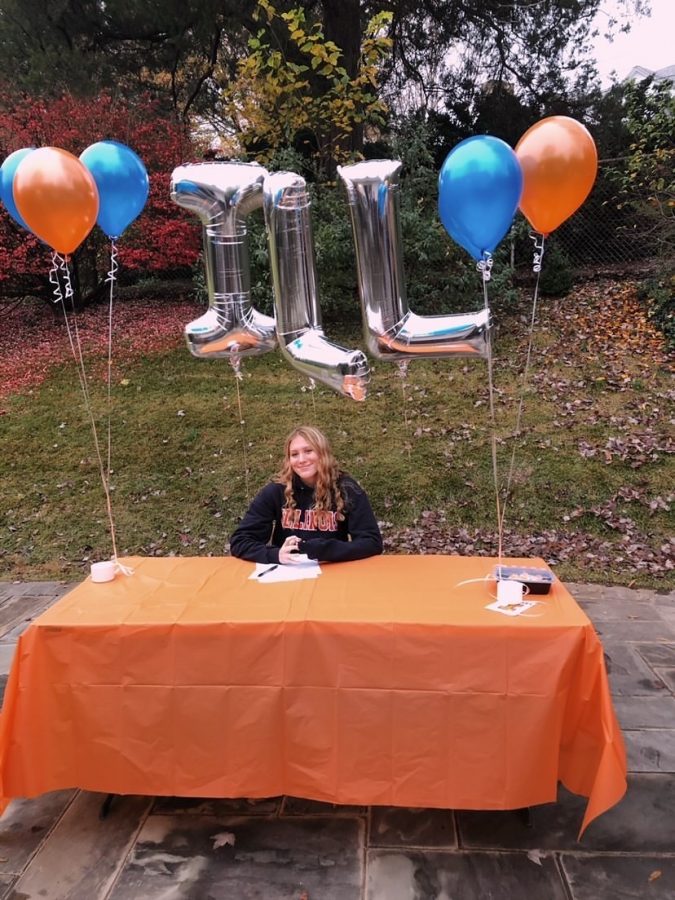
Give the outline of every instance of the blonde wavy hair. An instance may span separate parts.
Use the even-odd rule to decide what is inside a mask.
[[[285,444],[284,461],[281,468],[274,478],[274,481],[284,485],[285,508],[295,508],[296,504],[293,492],[293,472],[290,461],[290,444],[299,437],[306,441],[317,453],[317,479],[314,489],[315,499],[314,508],[320,510],[336,510],[338,520],[344,520],[345,501],[340,490],[338,481],[342,473],[333,454],[330,444],[326,436],[316,427],[303,425],[296,428],[288,435]]]

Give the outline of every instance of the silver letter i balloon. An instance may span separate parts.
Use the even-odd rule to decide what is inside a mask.
[[[347,190],[357,257],[357,271],[365,338],[369,352],[378,359],[404,360],[422,357],[475,356],[487,358],[489,312],[486,308],[478,312],[455,315],[419,316],[408,309],[403,262],[399,202],[399,174],[403,164],[392,160],[372,160],[337,168]]]
[[[356,400],[365,400],[369,376],[369,365],[362,350],[350,350],[330,342],[323,333],[318,297],[316,269],[310,215],[310,200],[305,180],[302,176],[289,172],[279,172],[267,176],[264,181],[264,211],[267,230],[271,272],[275,297],[275,312],[280,348],[291,364],[301,372]]]
[[[185,327],[185,335],[191,354],[201,358],[235,358],[259,354],[272,350],[276,344],[274,319],[259,312],[252,307],[250,295],[250,275],[246,219],[251,212],[262,205],[262,184],[267,171],[261,165],[236,162],[218,162],[179,166],[173,171],[171,182],[171,197],[174,202],[196,214],[203,224],[203,241],[209,304],[208,312]]]

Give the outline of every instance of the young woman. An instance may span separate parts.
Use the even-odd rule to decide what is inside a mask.
[[[233,556],[255,562],[293,564],[299,552],[319,561],[338,561],[357,560],[382,553],[383,547],[380,531],[366,493],[352,477],[340,471],[327,438],[318,428],[302,426],[295,429],[286,440],[284,463],[275,478],[257,494],[231,538],[230,549]]]

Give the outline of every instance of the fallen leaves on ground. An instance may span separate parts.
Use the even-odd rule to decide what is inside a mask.
[[[638,284],[633,281],[614,282],[604,279],[575,288],[573,295],[559,301],[554,319],[563,339],[562,343],[567,352],[583,346],[592,354],[601,354],[616,378],[632,378],[635,367],[651,370],[654,365],[672,365],[672,359],[667,352],[664,337],[649,320],[645,305],[637,296]]]
[[[64,320],[44,306],[26,308],[21,303],[5,312],[0,308],[0,400],[12,394],[23,393],[38,386],[49,374],[53,368],[73,359]],[[184,326],[204,310],[193,301],[170,302],[134,300],[115,304],[113,312],[113,364],[118,365],[151,353],[167,351],[182,344]],[[109,309],[107,304],[90,307],[75,316],[69,314],[72,334],[75,321],[84,358],[96,358],[96,366],[87,373],[103,378],[107,367]]]
[[[616,459],[624,462],[628,462],[631,468],[638,468],[649,462],[657,462],[661,453],[671,454],[675,453],[675,439],[668,436],[659,436],[647,433],[640,436],[632,435],[625,438],[619,437],[610,437],[603,446],[593,445],[581,440],[578,445],[579,453],[586,458],[600,457],[606,464],[610,464]]]
[[[508,557],[543,558],[548,565],[555,566],[569,561],[578,565],[583,562],[599,572],[619,568],[626,575],[646,574],[659,578],[665,577],[675,569],[675,537],[654,548],[635,526],[626,527],[618,540],[606,540],[585,532],[563,528],[542,530],[534,533],[523,534],[508,528],[504,529],[502,541],[502,555]],[[496,557],[500,553],[497,530],[449,526],[443,513],[425,511],[413,525],[402,529],[384,527],[384,544],[386,552],[417,554],[452,554]]]
[[[675,454],[675,440],[668,431],[667,409],[675,399],[675,391],[655,392],[650,381],[655,370],[675,371],[675,357],[668,350],[663,336],[649,320],[645,304],[638,299],[637,282],[602,280],[581,286],[570,296],[543,306],[540,325],[556,339],[540,352],[556,367],[537,366],[531,377],[532,388],[541,399],[556,405],[556,420],[559,427],[582,426],[604,426],[610,435],[596,441],[586,436],[577,442],[578,451],[583,458],[597,459],[609,465],[615,462],[627,463],[632,469],[659,461],[663,455]],[[560,366],[571,371],[569,377],[560,374]],[[589,361],[592,366],[590,381],[585,373],[589,370]]]

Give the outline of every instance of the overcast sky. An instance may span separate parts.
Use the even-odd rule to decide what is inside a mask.
[[[609,85],[611,71],[615,70],[619,80],[623,79],[634,65],[640,65],[651,70],[655,70],[675,64],[675,0],[651,0],[652,14],[650,18],[642,18],[635,20],[628,34],[619,34],[611,44],[601,35],[596,39],[595,54],[603,85]],[[611,12],[617,5],[615,0],[604,0],[603,9]],[[597,23],[602,33],[607,21],[607,15],[599,14]]]

